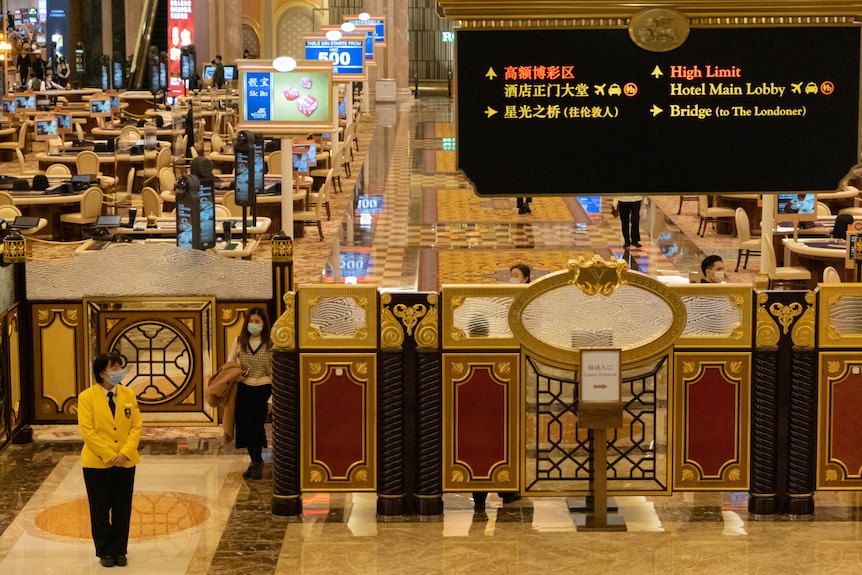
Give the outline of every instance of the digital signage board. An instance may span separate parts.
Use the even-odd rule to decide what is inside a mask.
[[[386,16],[371,16],[365,20],[360,19],[358,16],[344,16],[343,20],[356,26],[374,26],[374,41],[377,46],[382,47],[386,47]]]
[[[367,65],[376,65],[377,63],[375,59],[375,28],[372,26],[355,26],[354,30],[348,33],[351,35],[357,35],[364,36],[366,40],[365,45],[365,59]],[[339,26],[331,25],[325,25],[320,27],[320,32],[324,33],[328,31],[338,31],[346,34]]]
[[[250,130],[263,134],[291,134],[333,130],[335,126],[333,108],[332,86],[333,66],[332,61],[305,61],[298,63],[295,69],[287,72],[277,71],[269,60],[245,60],[238,66],[240,79],[240,119],[238,128]]]
[[[362,35],[344,35],[338,40],[331,40],[322,35],[307,35],[303,37],[305,44],[305,59],[311,61],[333,61],[333,75],[337,81],[361,81],[366,79],[364,64],[365,58],[366,37]]]
[[[473,183],[479,195],[523,195],[525,177],[533,195],[658,194],[802,191],[833,190],[859,156],[859,27],[692,28],[686,40],[675,49],[661,53],[644,50],[633,42],[627,30],[457,30],[456,35],[458,166]],[[546,169],[552,156],[556,169]]]

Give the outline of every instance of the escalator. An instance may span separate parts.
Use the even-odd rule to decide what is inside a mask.
[[[149,85],[148,61],[149,49],[151,45],[157,46],[160,51],[166,51],[167,47],[167,0],[145,0],[143,4],[140,25],[137,35],[137,40],[131,64],[129,81],[131,89],[139,90]]]

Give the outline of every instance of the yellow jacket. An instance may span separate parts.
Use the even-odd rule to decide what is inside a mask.
[[[116,415],[112,416],[104,391],[98,383],[81,392],[78,397],[78,423],[84,442],[82,453],[82,466],[89,468],[107,468],[112,466],[108,462],[118,453],[125,455],[129,460],[124,467],[134,467],[139,461],[138,446],[142,430],[142,419],[134,391],[121,385],[115,386]]]

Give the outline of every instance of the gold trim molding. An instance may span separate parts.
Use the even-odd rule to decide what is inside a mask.
[[[271,337],[273,344],[273,349],[284,351],[296,350],[295,306],[296,292],[289,291],[283,295],[284,311],[273,325],[271,332]]]
[[[618,1],[606,2],[595,0],[534,0],[527,2],[520,0],[438,0],[447,19],[461,21],[462,27],[488,28],[501,27],[508,23],[522,27],[625,27],[628,20],[643,10],[669,8],[667,1],[649,0],[635,3]],[[831,25],[841,24],[852,25],[854,16],[862,15],[862,3],[858,0],[688,0],[675,3],[671,7],[690,19],[692,26],[704,26]]]
[[[750,285],[732,284],[679,284],[669,286],[671,290],[678,294],[682,300],[701,298],[712,300],[719,298],[726,300],[734,309],[739,310],[740,320],[726,337],[720,336],[688,335],[681,334],[674,345],[677,349],[697,347],[726,348],[750,348],[753,335],[753,303],[754,295]]]

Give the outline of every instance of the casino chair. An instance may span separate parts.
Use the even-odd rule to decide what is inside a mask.
[[[158,217],[162,216],[162,201],[158,193],[151,187],[148,186],[143,188],[141,192],[142,200],[143,214],[144,218],[148,218],[151,213]]]
[[[754,254],[760,255],[761,238],[757,237],[752,238],[751,231],[750,221],[747,214],[742,207],[736,209],[735,216],[735,222],[737,234],[737,238],[738,256],[735,271],[738,271],[740,262],[744,254],[745,260],[743,265],[743,269],[747,269],[749,255]]]
[[[282,171],[281,167],[281,163],[282,153],[280,149],[269,154],[266,160],[267,164],[267,175],[281,175]]]
[[[819,217],[827,217],[833,215],[830,208],[825,202],[818,201],[816,205],[816,215],[819,219]]]
[[[177,179],[172,168],[168,167],[164,167],[159,170],[159,185],[160,191],[171,191],[175,189]]]
[[[139,129],[135,126],[127,125],[122,128],[119,134],[118,139],[124,142],[136,142],[142,139],[142,135]]]
[[[322,224],[325,201],[320,201],[320,197],[319,200],[312,205],[310,209],[298,211],[294,211],[293,216],[293,222],[300,222],[304,225],[316,225],[318,229],[319,238],[322,242],[324,238],[322,230]],[[284,227],[290,227],[283,224]]]
[[[343,165],[343,148],[339,147],[334,151],[330,153],[330,160],[328,168],[316,168],[309,171],[309,176],[316,179],[319,178],[327,178],[331,172],[332,174],[332,178],[334,185],[331,192],[336,193],[342,191],[341,178],[339,174],[334,173],[334,167]],[[319,154],[317,158],[321,158]]]
[[[44,173],[43,171],[30,169],[28,167],[25,160],[24,153],[20,150],[16,149],[14,152],[17,160],[18,166],[17,175],[30,177]]]
[[[45,171],[45,176],[62,176],[71,177],[72,174],[71,171],[67,165],[59,163],[55,163],[48,166],[48,167]]]
[[[223,150],[225,145],[223,140],[219,134],[214,131],[210,139],[211,145],[211,151],[214,152],[221,153]]]
[[[33,123],[29,121],[23,121],[19,128],[17,138],[13,140],[5,142],[0,142],[0,151],[5,150],[17,150],[23,152],[25,151],[27,140],[27,134],[29,127],[33,125]]]
[[[224,193],[222,200],[222,205],[227,208],[230,214],[230,217],[242,217],[242,207],[236,204],[235,197],[235,190],[229,190]]]
[[[322,202],[325,208],[327,217],[327,221],[331,220],[331,216],[329,194],[332,189],[333,170],[331,167],[326,177],[323,184],[318,191],[309,193],[308,196],[310,203],[315,203]]]
[[[9,193],[4,191],[0,191],[0,206],[10,206],[14,205],[14,197]]]
[[[839,273],[833,266],[827,266],[823,271],[823,283],[842,283],[841,275]]]
[[[214,207],[215,215],[216,219],[228,219],[232,217],[232,215],[229,210],[226,206],[217,203]]]
[[[99,186],[107,188],[113,186],[116,182],[115,178],[103,175],[100,170],[100,160],[98,155],[92,151],[86,150],[78,153],[76,157],[76,169],[78,175],[88,174],[93,176],[99,180]]]
[[[702,238],[705,234],[708,222],[715,222],[724,219],[728,219],[732,221],[735,216],[735,211],[733,208],[721,207],[715,207],[709,206],[708,196],[704,195],[698,195],[698,213],[700,220],[698,231],[698,235]]]
[[[60,221],[62,226],[72,225],[77,229],[76,238],[80,239],[84,237],[83,232],[84,228],[93,226],[102,212],[103,196],[101,189],[97,186],[92,186],[84,192],[80,202],[80,211],[78,212],[61,214]],[[64,232],[63,237],[67,237]]]
[[[765,243],[768,248],[762,253],[761,264],[761,271],[765,270],[768,277],[768,289],[775,289],[776,284],[781,284],[783,288],[787,283],[807,283],[811,278],[811,272],[806,268],[802,266],[785,266],[777,267],[775,250],[770,236]]]

